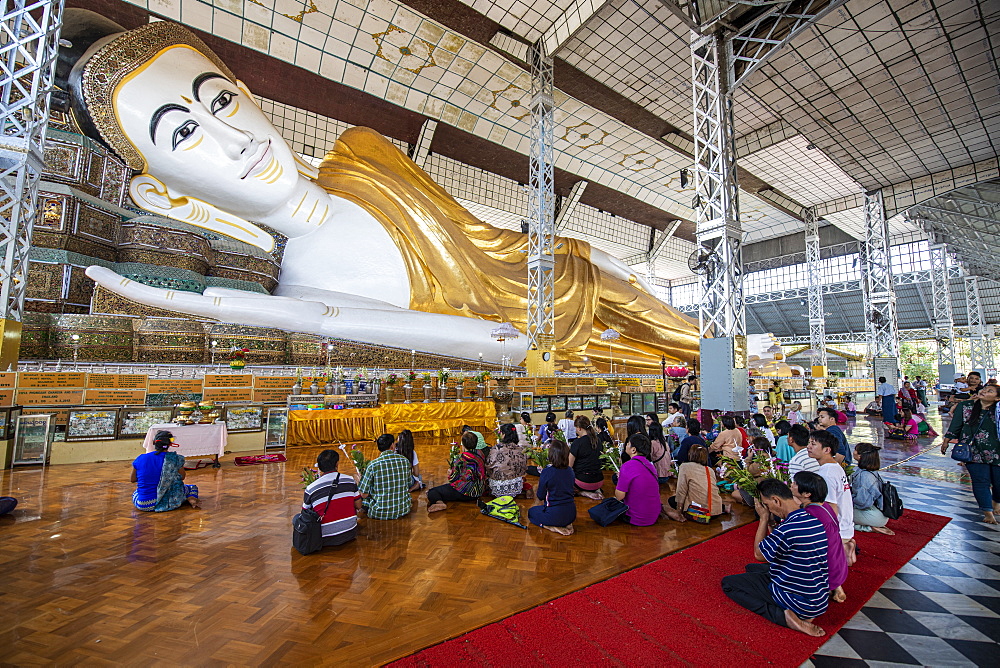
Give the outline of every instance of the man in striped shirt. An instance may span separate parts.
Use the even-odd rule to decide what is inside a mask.
[[[754,555],[757,559],[768,564],[748,564],[745,573],[726,576],[722,581],[723,592],[735,602],[777,624],[814,636],[825,636],[825,631],[811,621],[826,611],[829,602],[827,537],[821,522],[800,507],[786,483],[773,479],[764,479],[756,486],[760,497],[756,504],[759,521],[755,539]],[[771,514],[781,519],[781,523],[773,530],[768,527]]]
[[[334,450],[328,449],[321,452],[317,459],[317,466],[322,474],[319,478],[307,486],[304,492],[303,509],[311,508],[321,517],[323,542],[324,546],[340,545],[354,539],[357,532],[357,513],[361,507],[361,500],[354,477],[336,472],[340,455]]]

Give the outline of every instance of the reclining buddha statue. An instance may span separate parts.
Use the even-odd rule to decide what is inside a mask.
[[[292,150],[257,105],[249,90],[197,36],[179,24],[161,20],[129,31],[87,10],[67,10],[62,37],[72,45],[61,48],[57,77],[81,131],[108,147],[136,172],[128,187],[132,200],[143,209],[271,250],[275,241],[264,225],[287,237],[278,285],[271,295],[209,287],[202,294],[150,287],[95,265],[86,274],[103,287],[136,302],[197,317],[316,334],[467,358],[486,352],[490,331],[505,320],[524,332],[527,313],[527,235],[499,229],[475,218],[389,141],[371,129],[356,127],[342,133],[317,170]],[[659,369],[661,354],[670,362],[687,362],[698,355],[697,325],[653,296],[653,290],[622,262],[578,239],[558,238],[555,267],[555,348],[557,360],[606,367],[610,348],[599,337],[607,327],[621,333],[612,354],[635,371]],[[517,363],[526,356],[523,346],[511,355]],[[499,361],[499,352],[486,354],[488,361]]]

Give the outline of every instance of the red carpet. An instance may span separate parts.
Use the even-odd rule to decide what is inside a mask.
[[[724,575],[743,572],[744,565],[752,561],[752,544],[756,526],[755,522],[651,563],[437,645],[390,664],[395,667],[449,666],[464,662],[500,668],[531,665],[638,665],[754,666],[775,665],[796,667],[809,658],[827,639],[860,610],[867,600],[947,524],[949,518],[908,510],[901,519],[890,523],[894,537],[858,532],[857,540],[861,553],[844,586],[849,601],[832,605],[817,621],[828,633],[817,639],[772,624],[734,604],[723,594],[719,582]]]

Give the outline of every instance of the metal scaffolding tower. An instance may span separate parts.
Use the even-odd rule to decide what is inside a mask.
[[[937,344],[938,370],[939,378],[943,381],[950,381],[955,371],[954,326],[951,300],[949,272],[947,262],[947,249],[945,243],[938,243],[933,232],[928,232],[930,263],[930,275],[932,286],[934,336]]]
[[[888,230],[881,190],[865,192],[865,237],[864,272],[867,284],[866,325],[871,353],[875,357],[899,358],[899,341],[895,302],[895,293],[890,258],[890,246]]]
[[[722,39],[718,34],[695,38],[691,45],[693,69],[694,109],[694,144],[697,240],[710,257],[704,281],[704,293],[699,312],[700,332],[702,336],[746,338],[740,227],[732,109],[732,102],[727,93],[727,76]]]
[[[827,362],[825,319],[823,289],[823,281],[820,249],[819,222],[815,207],[810,207],[804,210],[805,226],[805,237],[806,267],[808,278],[808,308],[810,343],[810,348],[815,351],[813,358],[813,365],[825,367]]]
[[[703,386],[702,404],[725,410],[745,410],[749,407],[746,341],[745,304],[743,292],[742,237],[739,213],[732,98],[728,95],[731,72],[725,61],[725,40],[719,33],[706,36],[693,35],[691,44],[694,121],[694,185],[697,192],[693,206],[696,212],[696,234],[705,265],[702,299],[699,308],[701,374],[713,377],[713,383]]]
[[[37,193],[43,165],[45,135],[49,117],[49,95],[52,88],[63,5],[63,0],[10,0],[4,4],[0,37],[0,137],[0,254],[2,258],[0,269],[0,330],[3,342],[0,346],[0,368],[5,369],[17,360],[32,227],[37,215]]]
[[[979,276],[972,275],[964,277],[966,302],[967,309],[971,363],[972,369],[978,371],[985,376],[986,372],[995,368],[987,328],[984,320],[980,296]]]
[[[531,125],[529,167],[528,285],[527,333],[529,354],[529,371],[534,364],[536,371],[545,371],[551,364],[551,352],[555,343],[554,320],[554,278],[555,200],[553,183],[554,179],[554,123],[553,60],[545,51],[544,43],[540,40],[529,49],[531,73]],[[541,368],[530,352],[535,350],[534,357],[549,353]]]

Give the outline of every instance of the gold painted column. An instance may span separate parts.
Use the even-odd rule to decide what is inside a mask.
[[[22,323],[11,319],[0,319],[0,371],[13,370],[17,369],[21,339]]]

